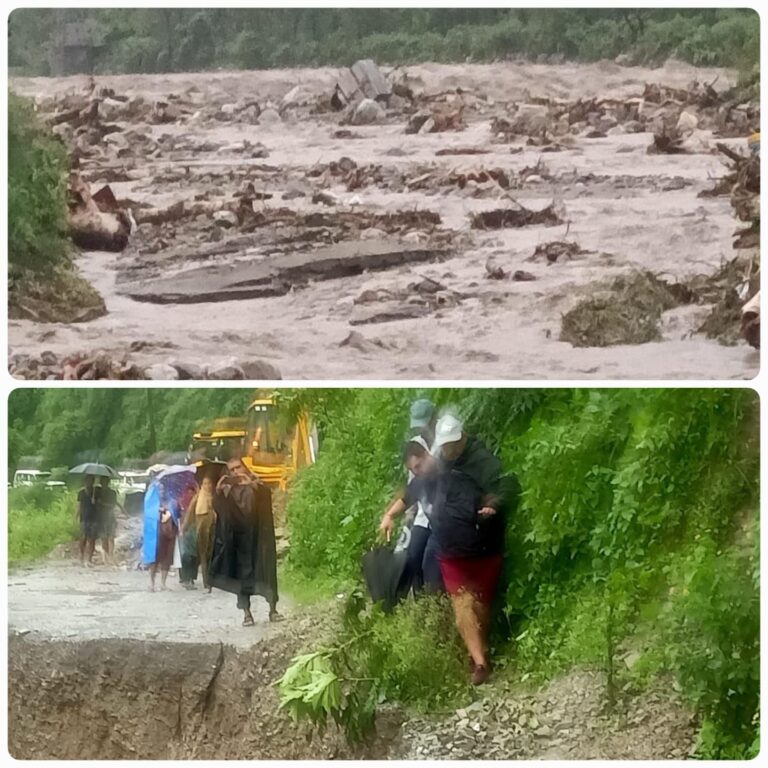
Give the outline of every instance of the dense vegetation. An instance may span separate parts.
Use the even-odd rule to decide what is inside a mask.
[[[757,404],[753,392],[714,390],[476,390],[436,392],[439,402],[457,404],[471,428],[495,448],[522,485],[522,499],[508,526],[506,571],[496,652],[514,680],[546,679],[577,664],[605,666],[609,674],[609,699],[623,686],[642,686],[661,673],[672,673],[702,718],[699,754],[710,757],[737,757],[756,754],[759,661]],[[403,478],[397,451],[413,393],[401,390],[357,390],[343,396],[314,393],[327,426],[319,461],[300,477],[287,506],[292,535],[290,568],[310,579],[333,574],[339,586],[357,579],[361,554],[375,542],[377,523],[387,500]],[[366,616],[352,605],[338,645],[298,661],[282,684],[286,705],[297,715],[322,719],[329,713],[356,735],[371,715],[371,704],[383,696],[422,705],[461,690],[462,657],[459,651],[436,658],[432,650],[446,635],[432,605],[418,603],[390,616]],[[618,660],[632,653],[637,659],[629,669]],[[424,669],[436,672],[425,685]]]
[[[72,541],[78,536],[78,524],[75,514],[76,506],[74,490],[67,492],[49,490],[43,487],[9,488],[8,511],[8,561],[11,565],[38,558],[48,553],[56,545]]]
[[[103,308],[103,301],[97,292],[77,273],[72,260],[73,251],[69,237],[67,221],[67,175],[69,164],[65,147],[37,117],[31,102],[8,91],[8,253],[9,313],[11,317],[26,317],[30,315],[55,320],[64,320],[69,313],[88,307]]]
[[[97,52],[96,71],[105,73],[190,71],[220,68],[264,68],[294,66],[347,65],[359,58],[371,57],[384,64],[404,64],[425,61],[459,62],[556,55],[572,60],[591,61],[625,55],[630,63],[660,63],[672,56],[697,65],[720,65],[751,69],[759,60],[759,18],[755,11],[738,9],[492,9],[461,8],[409,9],[337,9],[315,8],[289,9],[18,9],[10,17],[9,60],[12,73],[36,75],[50,73],[48,53],[69,21],[98,23],[103,30],[90,37],[102,43]]]
[[[748,390],[566,390],[477,389],[425,392],[440,404],[458,407],[469,427],[499,453],[507,470],[518,477],[523,493],[508,525],[506,566],[494,642],[498,673],[515,682],[544,681],[576,665],[593,665],[608,671],[607,699],[670,674],[700,717],[699,756],[718,758],[754,757],[758,748],[759,642],[758,420],[756,395]],[[405,478],[399,457],[410,402],[422,393],[402,389],[282,390],[279,398],[285,419],[298,408],[310,408],[323,436],[318,462],[301,473],[289,496],[287,514],[291,535],[288,569],[293,582],[320,583],[350,595],[339,636],[326,647],[315,649],[292,666],[281,684],[287,707],[299,716],[337,719],[353,737],[363,735],[380,700],[396,700],[418,708],[442,708],[466,695],[465,664],[446,605],[440,601],[409,602],[389,616],[365,608],[359,592],[360,557],[376,540],[376,525],[387,501]],[[245,413],[251,390],[76,390],[16,390],[9,399],[9,453],[12,470],[20,455],[41,454],[50,467],[94,457],[118,463],[122,457],[145,457],[156,449],[183,450],[198,419]],[[41,501],[19,497],[11,499],[11,550],[34,557],[34,515],[17,513]],[[50,512],[65,537],[65,513]]]
[[[9,402],[9,472],[14,472],[21,456],[39,456],[44,467],[72,466],[83,461],[102,461],[118,465],[125,459],[147,459],[157,451],[184,451],[188,447],[191,435],[202,420],[231,416],[244,416],[253,394],[253,390],[237,389],[17,389],[11,394]]]
[[[9,91],[8,96],[8,256],[11,275],[28,270],[38,271],[49,270],[66,264],[70,256],[66,230],[67,207],[66,194],[66,175],[68,163],[64,147],[39,122],[30,103]]]

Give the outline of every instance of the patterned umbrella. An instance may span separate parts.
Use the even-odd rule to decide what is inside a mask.
[[[144,527],[143,558],[145,565],[155,561],[158,542],[159,513],[162,505],[170,511],[177,529],[180,528],[182,517],[198,488],[195,467],[186,465],[178,465],[165,468],[154,478],[146,492],[144,507]]]

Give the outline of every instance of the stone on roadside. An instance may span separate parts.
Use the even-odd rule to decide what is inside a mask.
[[[201,380],[205,378],[204,371],[202,367],[198,365],[190,363],[182,363],[174,362],[170,364],[177,372],[179,380]]]
[[[249,380],[282,380],[281,372],[273,365],[263,360],[254,359],[241,363],[240,366],[244,373],[244,377]]]
[[[237,216],[233,211],[227,210],[221,210],[214,213],[213,220],[218,225],[226,228],[230,227],[237,226],[238,222]]]
[[[376,123],[384,119],[385,115],[383,108],[375,101],[371,99],[363,99],[356,107],[352,115],[350,122],[354,125],[363,125]]]
[[[214,364],[205,368],[205,378],[212,380],[242,380],[246,378],[243,368],[233,360],[229,360]]]
[[[173,365],[162,363],[154,364],[144,369],[144,373],[147,379],[154,380],[177,380],[180,378],[179,373]]]

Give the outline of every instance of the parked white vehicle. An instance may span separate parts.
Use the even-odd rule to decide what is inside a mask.
[[[44,484],[51,476],[50,472],[32,469],[27,469],[23,470],[17,470],[14,475],[13,482],[13,487],[27,487]]]

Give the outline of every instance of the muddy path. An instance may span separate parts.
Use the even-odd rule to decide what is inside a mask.
[[[523,690],[500,675],[452,711],[429,715],[412,713],[386,703],[377,714],[375,735],[363,746],[351,747],[333,726],[319,736],[280,712],[274,682],[282,675],[294,655],[316,647],[323,637],[332,637],[339,610],[335,604],[284,608],[284,621],[270,625],[263,610],[255,609],[256,627],[242,628],[230,595],[189,593],[172,586],[167,592],[147,594],[145,574],[95,568],[86,570],[56,560],[9,574],[9,750],[16,759],[682,759],[692,754],[697,724],[694,715],[681,704],[670,681],[661,680],[642,693],[623,693],[614,712],[605,710],[605,680],[601,671],[576,669],[537,690]]]
[[[681,759],[691,754],[695,738],[696,719],[681,703],[669,681],[659,681],[644,692],[622,694],[615,712],[606,712],[604,675],[598,670],[577,669],[537,690],[523,690],[500,671],[489,685],[470,693],[455,711],[415,715],[394,704],[383,704],[377,716],[375,734],[366,745],[351,747],[333,726],[319,736],[280,712],[275,683],[295,655],[316,648],[325,638],[332,639],[340,621],[341,600],[299,606],[283,593],[279,606],[283,621],[269,623],[266,602],[253,598],[254,627],[242,627],[234,597],[227,593],[184,590],[172,571],[166,591],[148,592],[149,574],[135,569],[141,530],[135,519],[122,520],[117,539],[119,567],[75,565],[75,544],[60,546],[47,558],[29,566],[12,568],[8,575],[8,634],[9,750],[16,759],[634,759]]]
[[[711,307],[698,304],[664,312],[660,340],[639,345],[577,348],[559,340],[561,316],[603,281],[641,269],[676,280],[713,272],[731,256],[735,221],[727,198],[697,198],[723,171],[722,161],[710,151],[712,131],[700,131],[701,153],[649,156],[650,133],[609,130],[596,139],[580,133],[554,151],[519,140],[499,143],[490,129],[495,117],[509,115],[510,103],[537,99],[627,98],[641,93],[646,82],[682,88],[695,79],[727,86],[733,74],[670,63],[659,69],[624,68],[614,64],[423,66],[407,68],[408,83],[430,95],[462,88],[467,124],[463,131],[405,134],[408,115],[394,109],[374,125],[341,125],[341,113],[317,111],[316,99],[331,92],[338,72],[329,70],[97,77],[97,84],[129,98],[180,100],[191,105],[189,114],[174,122],[126,121],[121,140],[91,148],[80,164],[94,188],[108,181],[118,198],[131,204],[138,225],[126,252],[82,254],[77,265],[107,300],[107,316],[74,325],[11,320],[8,338],[13,355],[127,354],[140,367],[172,364],[195,370],[214,364],[268,361],[286,378],[606,379],[749,378],[757,373],[760,358],[744,343],[727,347],[696,332]],[[311,265],[318,253],[364,241],[387,252],[404,251],[403,257],[323,275],[308,268],[306,279],[274,279],[268,291],[243,290],[254,270],[268,270],[282,258]],[[472,227],[472,215],[514,204],[538,211],[554,201],[561,224],[481,231]],[[84,87],[85,78],[13,80],[16,90],[44,101]],[[583,253],[551,263],[534,256],[537,247],[559,239],[577,242]],[[250,208],[245,221],[233,219],[232,207],[245,196]],[[178,220],[155,223],[154,211],[177,211],[186,206]],[[259,117],[244,119],[249,98],[259,100]],[[500,267],[506,279],[488,280],[489,267]],[[300,92],[287,106],[283,99],[297,85]],[[422,212],[437,217],[438,224],[417,219]],[[482,154],[445,154],[469,148]],[[408,251],[432,254],[409,260]]]

